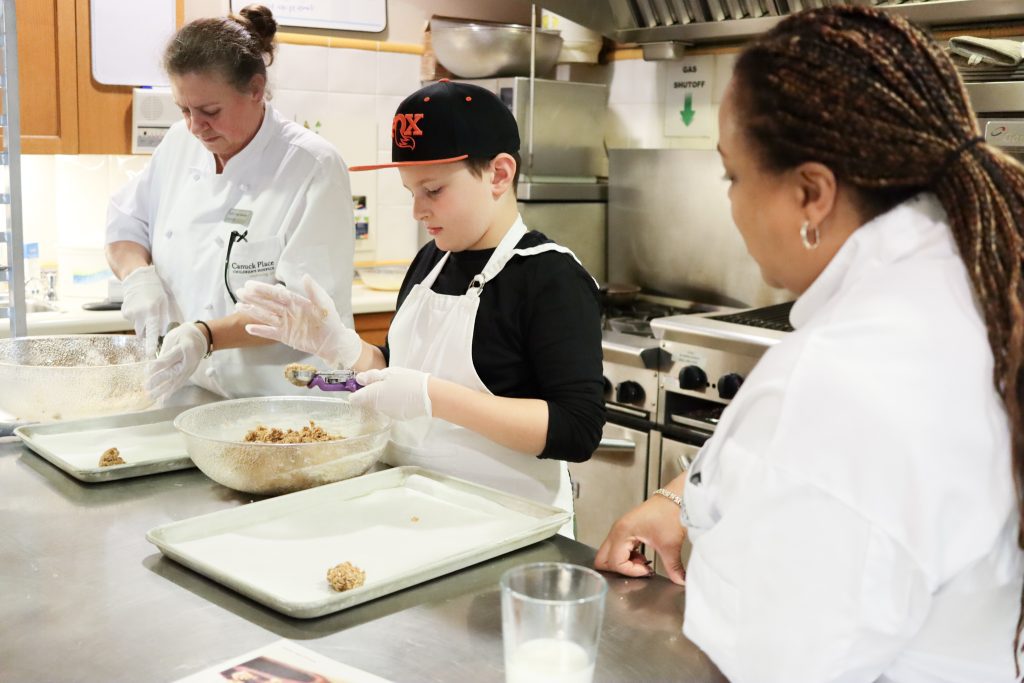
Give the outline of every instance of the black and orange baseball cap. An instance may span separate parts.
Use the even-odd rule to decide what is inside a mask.
[[[495,94],[479,86],[442,79],[420,89],[408,97],[399,105],[392,122],[392,163],[356,166],[349,168],[352,172],[394,167],[451,163],[471,158],[492,158],[500,153],[514,153],[519,151],[520,141],[518,126],[510,110]]]

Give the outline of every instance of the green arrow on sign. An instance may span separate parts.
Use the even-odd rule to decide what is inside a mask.
[[[684,107],[680,112],[682,120],[685,126],[689,127],[693,121],[696,113],[692,106],[693,102],[693,97],[691,93],[685,94]]]

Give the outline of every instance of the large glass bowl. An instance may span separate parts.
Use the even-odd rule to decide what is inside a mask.
[[[154,402],[143,387],[150,361],[144,358],[144,344],[134,335],[64,335],[0,339],[0,410],[19,421],[45,421],[93,417],[142,410]]]
[[[391,422],[385,415],[358,407],[336,398],[283,396],[235,399],[202,405],[183,412],[175,419],[174,425],[184,436],[187,451],[197,467],[213,480],[232,489],[256,494],[273,495],[291,492],[358,476],[370,469],[380,458],[389,438]],[[344,435],[344,440],[292,444],[252,443],[244,441],[247,432],[260,426],[299,430],[312,420],[330,433]]]

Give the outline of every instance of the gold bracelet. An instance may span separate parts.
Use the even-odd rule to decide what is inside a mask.
[[[664,488],[660,488],[653,492],[654,494],[662,496],[670,500],[678,506],[682,507],[683,503],[682,498],[678,495]]]

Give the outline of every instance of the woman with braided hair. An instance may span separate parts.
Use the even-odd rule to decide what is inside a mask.
[[[729,184],[733,218],[767,282],[799,295],[790,315],[795,331],[764,355],[688,472],[616,523],[597,555],[596,566],[638,577],[650,572],[636,548],[644,542],[659,552],[675,582],[683,583],[680,547],[687,533],[693,546],[688,568],[684,633],[703,649],[732,682],[993,682],[1014,680],[1024,567],[1019,541],[1024,453],[1022,354],[1024,350],[1024,167],[984,143],[957,72],[939,45],[902,18],[863,7],[838,7],[793,15],[743,51],[721,105],[719,148]]]

